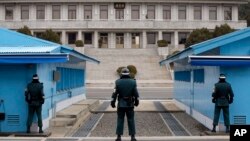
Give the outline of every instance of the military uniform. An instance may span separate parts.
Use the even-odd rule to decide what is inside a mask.
[[[229,116],[229,103],[230,105],[233,101],[233,99],[234,95],[230,84],[225,81],[225,79],[220,79],[220,81],[214,85],[214,91],[212,95],[213,99],[212,102],[215,103],[214,116],[213,123],[214,127],[212,131],[215,132],[215,126],[219,125],[218,124],[221,108],[223,111],[224,123],[227,129],[226,133],[227,132],[229,132],[229,127],[230,123]]]
[[[27,133],[31,132],[30,131],[30,127],[32,123],[34,114],[36,111],[36,113],[38,120],[39,131],[40,133],[44,132],[42,130],[43,123],[42,125],[42,105],[44,102],[43,84],[43,83],[36,82],[32,82],[27,85],[27,88],[25,92],[26,101],[28,104],[28,111],[27,128]]]
[[[116,134],[119,135],[123,135],[124,121],[124,119],[125,113],[128,121],[129,135],[133,136],[136,134],[134,116],[134,106],[138,106],[139,102],[139,96],[135,79],[130,78],[130,76],[126,75],[120,77],[120,79],[116,80],[115,84],[115,88],[112,97],[111,105],[114,109],[116,100],[118,97],[117,117],[117,123]]]

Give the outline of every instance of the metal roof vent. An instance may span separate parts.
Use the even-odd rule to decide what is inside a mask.
[[[237,116],[234,116],[234,124],[237,125],[246,125],[246,116],[241,116],[243,115],[239,116],[241,115]]]

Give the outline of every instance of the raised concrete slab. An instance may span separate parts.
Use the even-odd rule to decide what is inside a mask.
[[[88,106],[88,107],[90,111],[94,109],[100,104],[99,100],[89,99],[85,100],[83,100],[77,103],[73,104],[74,105],[81,105]]]
[[[88,106],[86,105],[72,105],[60,111],[56,114],[56,117],[62,117],[77,118],[78,120],[79,116],[81,116],[82,112],[87,111],[88,111]]]
[[[158,101],[165,107],[164,109],[160,109],[153,103],[156,101],[146,100],[140,100],[140,103],[138,107],[135,107],[135,111],[138,112],[183,112],[185,111],[179,108],[174,104],[172,100]],[[117,109],[116,108],[112,108],[110,105],[105,111],[95,110],[94,110],[91,112],[98,113],[98,112],[105,113],[109,113],[116,112]]]
[[[49,126],[58,127],[62,127],[75,125],[73,124],[76,122],[76,118],[70,118],[66,117],[68,118],[60,117],[56,117],[58,118],[51,119],[49,124],[51,125]]]

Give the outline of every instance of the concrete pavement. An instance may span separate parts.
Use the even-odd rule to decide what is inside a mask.
[[[62,137],[46,138],[28,137],[21,137],[17,138],[11,137],[0,137],[0,141],[114,141],[115,139],[115,137],[76,137]],[[168,137],[137,137],[137,140],[140,141],[229,141],[229,136],[186,136],[178,137],[170,136],[172,137],[166,136]],[[130,141],[130,139],[129,137],[125,137],[121,139],[124,141]]]

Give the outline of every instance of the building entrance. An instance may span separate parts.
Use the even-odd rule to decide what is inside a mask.
[[[116,33],[116,48],[124,48],[124,34],[122,33]]]
[[[131,39],[132,48],[140,48],[140,34],[138,33],[132,33],[132,41]]]

